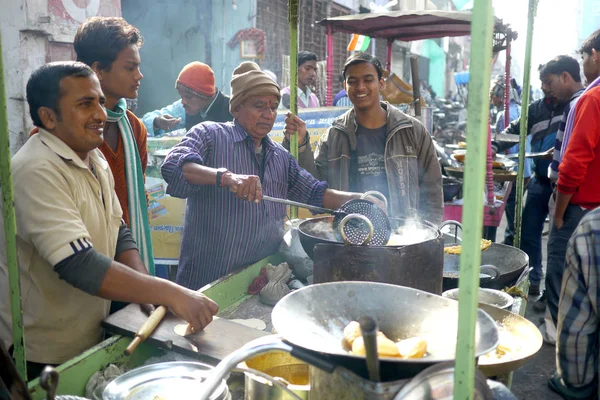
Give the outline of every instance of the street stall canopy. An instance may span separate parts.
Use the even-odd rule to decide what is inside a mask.
[[[444,37],[453,37],[470,35],[472,13],[468,11],[448,11],[429,10],[425,11],[393,11],[382,13],[359,14],[328,18],[321,20],[319,25],[328,26],[338,32],[353,33],[376,38],[410,41]],[[499,19],[495,19],[496,30],[501,24]]]

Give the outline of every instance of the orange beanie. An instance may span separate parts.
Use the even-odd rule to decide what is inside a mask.
[[[197,96],[204,98],[214,96],[216,91],[214,73],[210,66],[201,62],[196,61],[188,64],[181,70],[176,82],[176,88],[183,86]]]

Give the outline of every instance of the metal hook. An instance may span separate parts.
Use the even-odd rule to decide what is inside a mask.
[[[442,222],[439,227],[439,231],[441,232],[441,231],[444,227],[449,225],[453,225],[459,228],[460,228],[461,232],[463,230],[462,225],[460,222],[453,220],[449,220]],[[454,232],[455,233],[454,238],[454,242],[457,243],[458,243],[457,239],[458,233],[458,229],[455,229]]]
[[[55,400],[56,391],[58,384],[59,379],[59,375],[57,371],[52,367],[46,366],[42,372],[40,376],[40,384],[42,388],[46,390],[47,394],[46,395],[46,400]]]
[[[372,197],[378,198],[384,202],[386,212],[388,209],[388,202],[386,197],[381,192],[375,191],[366,191],[368,192],[363,193],[360,198],[365,199],[369,196],[374,196]]]
[[[341,220],[339,226],[340,233],[346,245],[366,245],[371,242],[374,234],[374,229],[373,225],[370,220],[366,217],[360,214],[349,214]],[[365,223],[366,223],[369,228],[369,234],[362,243],[352,243],[348,238],[346,234],[344,229],[346,224],[353,219],[359,219]]]

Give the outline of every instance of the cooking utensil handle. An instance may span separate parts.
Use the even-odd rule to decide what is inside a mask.
[[[517,280],[514,286],[517,287],[518,287],[521,282],[526,278],[533,269],[533,267],[529,267],[525,268]]]
[[[257,370],[250,368],[243,368],[238,366],[231,371],[234,372],[240,372],[246,374],[251,374],[259,377],[269,382],[283,391],[292,399],[299,400],[304,400],[287,387],[291,385],[282,378],[274,377]]]
[[[136,334],[132,341],[125,350],[125,355],[131,355],[135,350],[140,343],[145,340],[149,337],[166,314],[167,310],[165,306],[160,306],[153,312],[139,329]]]
[[[263,195],[262,199],[272,202],[308,209],[309,210],[321,214],[325,213],[330,214],[335,214],[335,211],[328,209],[320,207],[309,205],[303,203],[297,202],[290,200],[284,199]]]
[[[343,218],[340,222],[338,228],[343,239],[346,245],[366,245],[371,242],[374,234],[374,228],[372,222],[366,217],[360,214],[349,214]],[[348,239],[344,230],[346,224],[353,219],[359,219],[365,223],[366,223],[369,228],[369,234],[362,243],[353,243]]]
[[[439,229],[440,233],[443,228],[444,227],[448,225],[454,225],[455,227],[454,243],[457,243],[458,232],[458,228],[457,230],[456,227],[460,228],[462,233],[462,225],[460,222],[453,220],[447,220],[441,223],[439,227]]]
[[[271,335],[253,340],[224,358],[211,372],[207,379],[203,382],[199,391],[199,400],[209,400],[214,391],[234,368],[239,364],[258,355],[277,350],[286,352],[292,354],[294,347],[289,344],[282,341],[281,336],[277,335]]]
[[[296,346],[292,345],[290,354],[296,358],[320,369],[326,372],[331,373],[335,370],[336,366],[335,363],[331,362],[325,355],[316,355]]]
[[[40,386],[47,391],[46,398],[48,400],[55,400],[56,390],[58,385],[59,377],[58,372],[52,367],[46,366],[42,372],[40,376]]]
[[[363,193],[360,198],[365,199],[370,196],[380,199],[384,203],[386,212],[388,209],[388,201],[384,194],[380,192],[376,191],[368,191],[364,193]]]
[[[358,320],[364,342],[366,353],[366,362],[370,380],[376,382],[380,382],[380,374],[378,354],[377,343],[377,332],[378,330],[376,321],[372,317],[364,316]]]
[[[493,276],[489,274],[487,275],[490,275],[490,280],[494,280],[498,278],[501,274],[501,272],[496,266],[492,265],[482,265],[480,268],[480,272],[481,272],[485,273],[486,269],[488,271],[493,271]]]

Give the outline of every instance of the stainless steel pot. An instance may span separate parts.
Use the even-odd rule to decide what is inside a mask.
[[[249,368],[264,373],[273,377],[273,379],[284,385],[301,399],[308,400],[310,388],[309,381],[309,365],[293,357],[288,353],[279,351],[275,351],[253,357],[240,365],[241,368]],[[245,372],[245,400],[287,400],[291,397],[280,387],[272,384],[262,377],[250,372]]]

